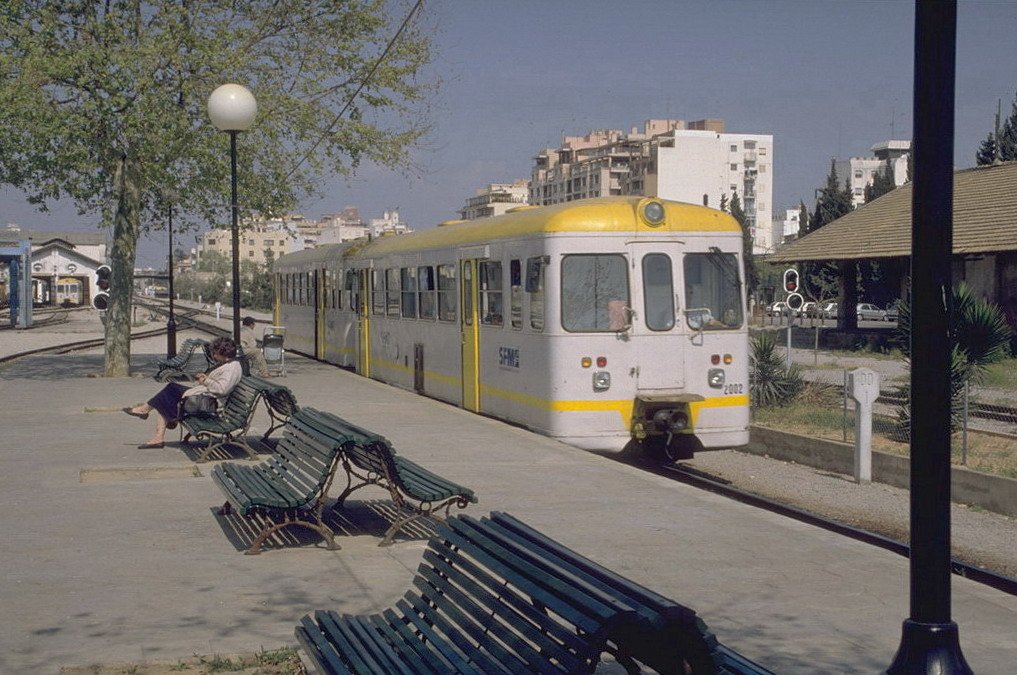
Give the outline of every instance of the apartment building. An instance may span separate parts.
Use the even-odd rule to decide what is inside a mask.
[[[642,131],[634,127],[628,134],[618,130],[595,130],[584,136],[565,137],[560,148],[545,148],[535,157],[530,186],[530,203],[544,205],[607,195],[643,195],[719,207],[724,197],[729,204],[733,194],[738,194],[757,252],[770,251],[775,244],[771,217],[773,181],[773,135],[726,133],[723,119],[705,119],[692,122],[668,119],[645,121]]]
[[[310,238],[312,247],[317,236],[311,237],[311,228],[306,227],[306,221],[300,214],[281,218],[259,219],[245,224],[239,233],[239,248],[240,260],[250,260],[260,264],[264,264],[285,254],[305,248]],[[199,259],[208,253],[217,253],[228,259],[232,259],[232,233],[230,228],[217,228],[205,233],[199,238],[196,254]]]
[[[833,163],[838,177],[843,183],[849,183],[853,199],[853,204],[856,208],[865,202],[864,195],[865,188],[873,183],[875,176],[888,169],[893,172],[895,186],[900,186],[907,182],[907,165],[910,152],[910,141],[898,140],[887,140],[873,145],[870,149],[874,155],[870,157],[854,157],[844,160],[838,160]]]
[[[510,183],[492,183],[476,190],[474,196],[466,199],[464,208],[457,210],[463,220],[471,220],[505,214],[511,208],[529,203],[529,182],[525,179],[517,179]]]

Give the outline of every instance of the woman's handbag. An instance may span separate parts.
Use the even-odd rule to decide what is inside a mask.
[[[184,397],[182,403],[182,410],[185,415],[204,416],[214,416],[217,411],[217,399],[213,396],[206,394],[197,394]]]

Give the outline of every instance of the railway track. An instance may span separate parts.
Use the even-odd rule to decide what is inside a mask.
[[[680,465],[654,468],[641,467],[673,479],[774,513],[829,530],[838,534],[879,547],[905,557],[909,557],[910,549],[908,544],[871,531],[854,527],[816,513],[788,505],[772,499],[735,487],[726,481],[698,470]],[[953,558],[950,563],[953,574],[984,584],[1012,595],[1017,595],[1017,579],[974,565]]]

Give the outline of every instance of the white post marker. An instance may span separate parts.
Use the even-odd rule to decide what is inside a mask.
[[[221,317],[221,312],[222,304],[220,301],[216,301],[215,306],[216,318],[217,322]]]
[[[871,477],[872,407],[880,392],[879,387],[879,374],[871,369],[860,368],[848,373],[848,394],[856,403],[855,428],[855,448],[854,479],[860,483],[871,483]]]

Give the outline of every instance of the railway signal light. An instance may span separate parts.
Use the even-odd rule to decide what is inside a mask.
[[[788,293],[796,293],[799,289],[799,276],[798,271],[792,268],[793,269],[787,269],[784,273],[783,280],[784,290]]]
[[[112,271],[109,265],[100,265],[96,271],[97,278],[96,285],[98,291],[94,296],[92,300],[92,306],[97,309],[102,310],[107,310],[109,303],[109,291],[111,287],[111,277]]]

